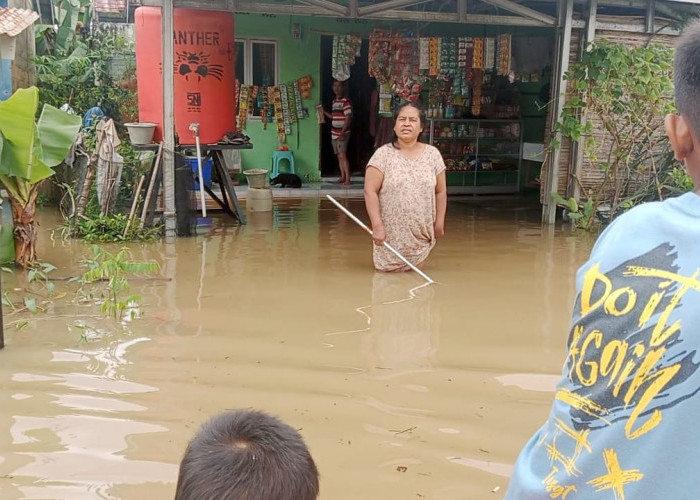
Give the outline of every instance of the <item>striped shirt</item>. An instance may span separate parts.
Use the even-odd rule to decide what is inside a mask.
[[[332,139],[336,139],[340,137],[342,129],[345,125],[347,120],[349,120],[352,114],[352,108],[349,99],[344,97],[333,99],[331,111],[332,116],[331,127],[332,125],[331,133]]]

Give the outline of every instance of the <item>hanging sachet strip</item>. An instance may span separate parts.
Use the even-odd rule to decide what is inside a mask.
[[[301,81],[297,80],[293,82],[293,90],[295,99],[296,109],[296,114],[298,119],[302,119],[306,117],[304,110],[302,101],[302,97],[300,87],[300,82]]]
[[[511,34],[503,34],[498,36],[498,59],[497,66],[498,74],[502,76],[508,75],[510,71],[511,53]]]
[[[495,38],[491,37],[485,38],[484,51],[484,60],[483,69],[488,70],[493,70],[495,63]]]

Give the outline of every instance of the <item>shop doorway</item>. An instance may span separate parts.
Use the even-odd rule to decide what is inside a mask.
[[[348,147],[348,159],[352,176],[364,175],[364,169],[374,150],[373,145],[374,140],[369,132],[370,104],[371,96],[376,84],[375,79],[368,74],[368,64],[369,42],[365,38],[362,42],[360,57],[356,58],[355,64],[351,66],[350,77],[346,82],[348,93],[353,109],[353,116]],[[334,97],[332,89],[333,78],[331,69],[333,36],[321,36],[321,101],[325,109],[329,111]],[[322,177],[339,177],[339,171],[337,159],[332,149],[330,123],[327,119],[325,124],[320,127],[320,164]]]

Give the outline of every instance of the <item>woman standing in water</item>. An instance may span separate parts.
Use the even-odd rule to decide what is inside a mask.
[[[422,143],[418,139],[425,125],[425,115],[415,102],[409,102],[402,105],[395,111],[394,142],[381,146],[369,160],[365,175],[364,188],[365,206],[370,219],[374,242],[373,257],[375,268],[380,271],[405,271],[410,268],[382,245],[386,241],[415,266],[420,268],[435,244],[436,238],[444,235],[444,223],[447,199],[445,165],[440,153],[435,147]]]

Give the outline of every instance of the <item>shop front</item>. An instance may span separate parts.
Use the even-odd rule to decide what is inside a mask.
[[[379,21],[350,22],[341,18],[295,17],[271,15],[241,14],[236,16],[237,61],[239,77],[238,123],[257,147],[242,154],[242,169],[265,167],[270,161],[271,151],[284,144],[294,152],[296,173],[306,180],[339,177],[338,165],[330,143],[330,122],[320,123],[314,110],[318,104],[328,111],[333,98],[332,81],[344,81],[353,111],[348,153],[353,178],[360,179],[374,148],[391,140],[394,109],[404,101],[420,102],[428,120],[422,139],[440,148],[447,166],[451,193],[516,193],[535,188],[541,164],[535,159],[523,159],[523,143],[543,144],[554,41],[554,28],[414,22],[390,23]],[[254,69],[246,74],[244,61],[256,55],[245,47],[249,44],[266,44],[268,62],[260,62],[258,67],[268,66],[267,74]],[[288,98],[275,110],[270,95],[281,91]]]
[[[598,33],[634,33],[641,44],[660,33],[677,34],[673,23],[698,10],[688,2],[669,0],[598,0],[574,1],[456,0],[452,3],[423,0],[294,0],[289,2],[240,0],[176,1],[175,6],[234,12],[235,24],[236,103],[239,128],[256,144],[252,150],[241,152],[241,169],[270,168],[276,149],[290,149],[295,173],[307,182],[338,177],[338,163],[330,148],[328,123],[320,123],[319,105],[327,109],[333,97],[332,84],[334,78],[345,82],[354,113],[348,155],[354,183],[360,183],[367,161],[375,148],[389,137],[392,110],[403,100],[419,100],[429,119],[422,139],[440,148],[448,168],[448,191],[454,194],[513,194],[539,190],[543,207],[543,222],[552,223],[556,213],[550,192],[573,195],[571,178],[587,176],[577,148],[562,141],[563,147],[543,153],[566,101],[566,70]],[[161,0],[142,0],[144,4],[161,6]]]

